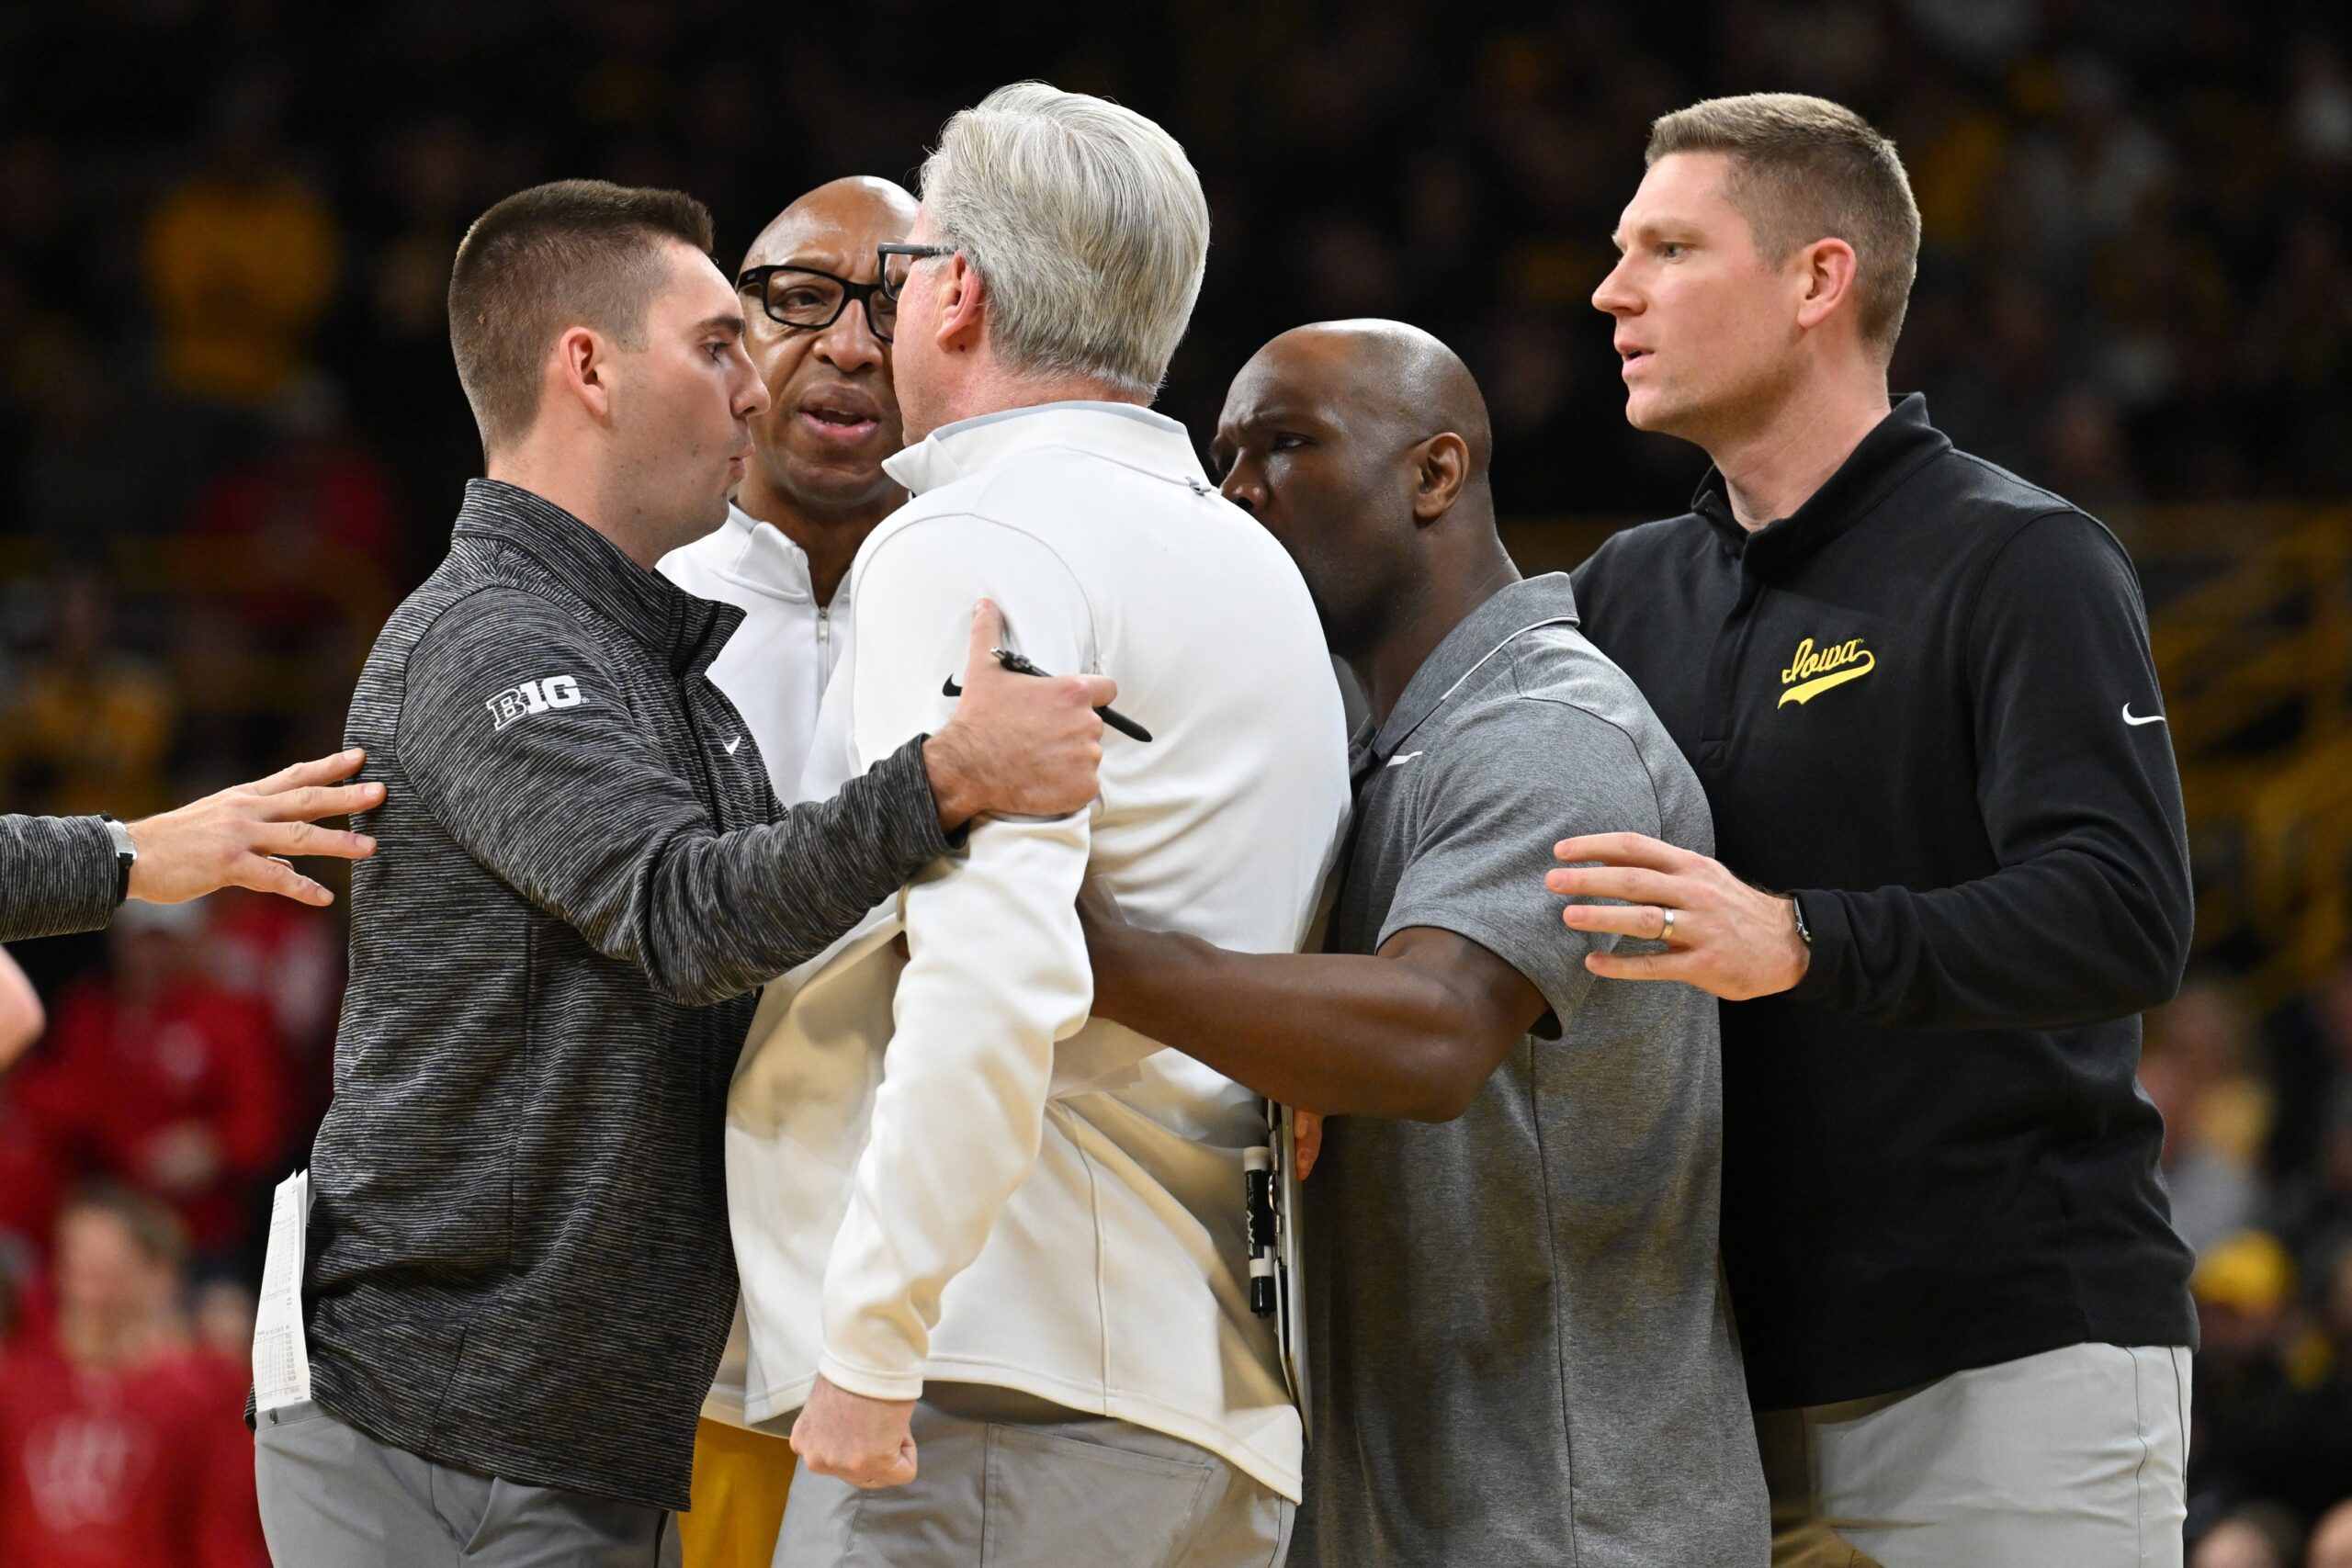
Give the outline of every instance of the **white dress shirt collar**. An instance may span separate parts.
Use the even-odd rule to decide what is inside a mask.
[[[1137,405],[1106,401],[1063,401],[1008,410],[950,423],[883,462],[885,471],[915,496],[982,471],[1021,453],[1047,448],[1075,448],[1197,490],[1211,488],[1183,425],[1161,414]]]

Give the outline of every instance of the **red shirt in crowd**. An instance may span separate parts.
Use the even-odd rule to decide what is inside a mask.
[[[206,903],[209,924],[205,944],[205,972],[229,992],[254,999],[266,1009],[281,1055],[289,1127],[305,1130],[318,1123],[331,1098],[333,1053],[344,980],[344,939],[335,922],[319,910],[278,897],[231,887],[212,896]]]
[[[134,1368],[100,1371],[75,1367],[46,1336],[0,1354],[0,1563],[44,1568],[268,1568],[254,1498],[251,1438],[241,1419],[244,1369],[216,1358],[177,1352]]]
[[[199,979],[184,979],[171,985],[151,1008],[132,1007],[96,983],[75,988],[57,1012],[40,1100],[61,1122],[60,1136],[102,1169],[174,1203],[199,1252],[233,1246],[243,1231],[243,1197],[251,1179],[267,1173],[283,1152],[288,1134],[282,1062],[265,1008]],[[165,1174],[171,1143],[191,1126],[209,1134],[218,1163],[209,1179],[192,1185]]]
[[[54,1122],[46,1113],[50,1103],[39,1093],[41,1062],[37,1060],[20,1065],[0,1079],[0,1251],[46,1255],[57,1210],[71,1182],[73,1170],[60,1145]]]
[[[194,512],[190,534],[199,539],[247,542],[251,554],[234,559],[227,597],[241,622],[274,642],[315,636],[347,624],[354,614],[345,594],[354,575],[389,581],[397,569],[401,544],[393,496],[384,472],[365,448],[348,440],[311,438],[277,446],[256,461],[226,472],[215,480]]]

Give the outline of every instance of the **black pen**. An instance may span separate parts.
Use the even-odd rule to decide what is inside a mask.
[[[1141,742],[1149,742],[1153,739],[1149,731],[1112,707],[1106,705],[1094,710],[1107,726]],[[1048,673],[1017,652],[1005,648],[996,648],[989,651],[1002,667],[1014,673],[1046,678]],[[960,697],[963,688],[952,674],[944,684],[944,695]]]

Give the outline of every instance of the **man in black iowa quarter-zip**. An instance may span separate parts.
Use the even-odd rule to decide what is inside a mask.
[[[1662,954],[1589,957],[1597,973],[1695,984],[1724,998],[1724,1254],[1775,1508],[1776,1563],[2178,1564],[2191,1303],[2156,1164],[2161,1122],[2135,1082],[2141,1012],[2174,992],[2192,921],[2180,797],[2132,567],[2112,535],[2067,502],[1951,447],[1916,395],[1889,408],[1884,372],[1914,270],[1918,222],[1894,149],[1845,109],[1775,94],[1705,103],[1657,122],[1647,174],[1618,231],[1623,256],[1594,300],[1616,319],[1632,423],[1693,439],[1716,460],[1688,515],[1616,536],[1575,577],[1589,635],[1634,678],[1696,769],[1714,810],[1720,863],[1627,834],[1564,840],[1549,885],[1573,897],[1567,925],[1668,941]]]

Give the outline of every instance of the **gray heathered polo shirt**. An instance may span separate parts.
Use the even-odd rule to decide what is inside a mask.
[[[1721,1130],[1717,1003],[1688,986],[1596,979],[1581,964],[1590,939],[1566,928],[1543,881],[1555,840],[1574,833],[1631,829],[1711,852],[1711,818],[1697,780],[1629,681],[1577,632],[1568,579],[1554,574],[1507,588],[1458,626],[1423,664],[1378,735],[1357,740],[1356,829],[1328,942],[1330,952],[1371,953],[1396,930],[1423,925],[1459,932],[1504,958],[1539,987],[1553,1010],[1452,1123],[1336,1118],[1306,1193],[1309,1337],[1317,1406],[1294,1563],[1329,1568],[1739,1568],[1769,1560],[1768,1505],[1717,1261]]]

